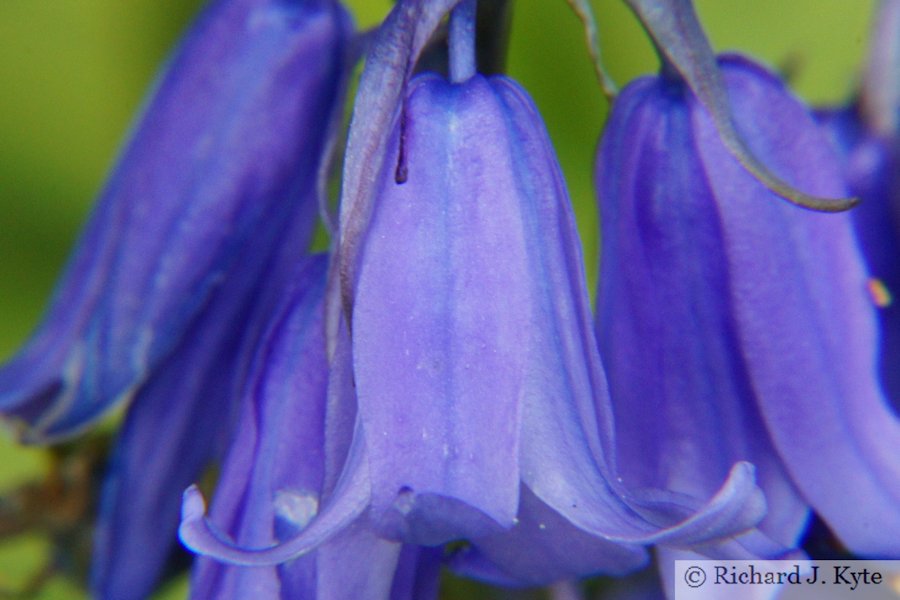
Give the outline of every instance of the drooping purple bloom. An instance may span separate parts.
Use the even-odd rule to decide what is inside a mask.
[[[900,441],[900,424],[882,396],[875,373],[876,327],[867,279],[847,215],[825,215],[806,211],[780,201],[734,159],[721,141],[707,111],[680,80],[647,77],[630,85],[616,102],[598,159],[598,183],[604,229],[597,326],[615,408],[619,466],[625,485],[659,487],[702,498],[711,494],[731,464],[742,459],[753,463],[769,509],[755,533],[737,538],[739,548],[713,547],[708,552],[768,555],[796,547],[811,506],[854,552],[893,557],[900,554],[900,464],[895,451]],[[756,156],[793,186],[821,196],[844,196],[839,163],[809,114],[766,70],[740,58],[725,58],[720,63],[734,112],[734,124]]]
[[[243,544],[202,519],[203,506],[195,490],[186,495],[181,535],[190,548],[237,564],[265,565],[296,558],[332,538],[362,513],[382,537],[430,546],[468,536],[481,549],[459,564],[461,570],[479,560],[481,573],[495,566],[507,579],[532,582],[600,571],[623,572],[643,564],[647,557],[640,545],[663,540],[688,545],[730,536],[753,526],[765,511],[749,465],[737,463],[717,497],[698,499],[655,489],[652,494],[622,488],[615,475],[609,401],[592,328],[579,241],[562,177],[536,110],[524,91],[508,79],[476,76],[453,82],[428,74],[409,83],[402,116],[392,125],[384,162],[375,184],[371,214],[358,248],[349,325],[332,361],[332,387],[358,408],[346,464],[331,498],[301,533],[277,545]],[[524,538],[545,561],[545,570],[525,575],[530,564],[509,548]],[[354,384],[335,389],[339,370],[347,370]],[[568,565],[566,550],[588,550]]]
[[[511,526],[518,509],[521,445],[524,404],[533,396],[569,393],[566,382],[552,379],[561,371],[547,365],[545,374],[534,367],[555,354],[565,361],[567,344],[573,353],[579,349],[573,305],[554,307],[553,284],[541,277],[570,278],[560,250],[549,255],[545,236],[567,234],[556,229],[560,216],[560,189],[534,131],[534,116],[520,89],[504,79],[473,78],[457,86],[433,76],[413,81],[405,107],[402,157],[398,127],[388,153],[405,162],[406,180],[398,183],[391,168],[382,174],[372,220],[363,247],[353,311],[353,360],[361,418],[371,453],[374,518],[388,534],[439,542],[459,536],[476,537]],[[548,321],[553,329],[535,326]]]
[[[241,412],[229,452],[222,465],[211,515],[217,526],[245,545],[265,546],[304,527],[317,512],[324,481],[324,433],[328,371],[321,325],[321,301],[324,284],[325,260],[309,259],[297,269],[281,291],[279,305],[269,316],[267,330],[259,341],[250,370],[243,384]],[[301,587],[315,584],[315,571],[308,558],[300,558],[288,567],[294,576],[283,578],[276,567],[232,568],[208,559],[200,559],[195,570],[191,593],[198,598],[281,597],[282,587],[294,582]]]
[[[231,279],[201,313],[180,344],[139,391],[128,412],[118,438],[104,488],[94,547],[92,589],[100,598],[143,598],[150,592],[175,542],[181,492],[198,479],[211,462],[220,458],[229,443],[237,415],[238,404],[252,358],[275,308],[281,304],[283,290],[292,284],[303,261],[308,225],[299,219],[280,237],[281,248],[266,260],[264,279]],[[246,253],[240,261],[261,259],[253,253]]]
[[[579,242],[561,174],[536,110],[525,92],[508,79],[473,77],[456,85],[433,76],[414,80],[405,106],[402,156],[397,128],[388,154],[405,161],[406,180],[397,182],[393,169],[384,174],[362,253],[352,325],[354,372],[362,427],[366,435],[372,482],[372,517],[387,535],[433,543],[461,536],[477,538],[514,526],[519,510],[520,485],[587,532],[607,538],[640,540],[681,519],[654,524],[636,517],[618,489],[609,461],[610,441],[606,437],[606,388],[592,336]],[[606,563],[634,560],[635,551],[607,548]]]
[[[211,512],[212,521],[239,543],[249,546],[267,546],[295,535],[310,522],[333,490],[334,474],[327,471],[343,464],[344,456],[325,457],[349,446],[349,440],[327,439],[325,434],[339,438],[353,433],[327,424],[354,416],[339,414],[350,407],[328,402],[328,366],[325,354],[323,298],[326,261],[322,256],[299,263],[283,289],[278,307],[271,312],[267,330],[260,340],[250,372],[243,385],[244,400],[235,438],[223,466]],[[313,598],[331,599],[428,598],[436,592],[440,550],[419,549],[380,539],[360,520],[313,553],[277,566],[240,567],[227,565],[208,558],[199,558],[190,590],[193,598]]]
[[[315,223],[317,184],[325,145],[342,86],[349,26],[346,14],[333,1],[219,0],[206,9],[173,58],[94,211],[42,325],[25,348],[0,371],[0,411],[27,424],[29,441],[41,441],[77,432],[120,401],[133,397],[216,295],[260,278],[269,254],[279,247],[290,223],[305,222],[304,239],[308,241]]]
[[[99,598],[145,598],[152,590],[175,543],[181,491],[196,480],[227,444],[245,371],[276,294],[288,272],[307,250],[316,218],[320,178],[333,116],[339,113],[350,32],[347,14],[333,1],[220,0],[207,7],[170,63],[99,203],[42,327],[24,350],[0,371],[0,402],[4,414],[27,422],[29,441],[43,441],[81,429],[121,399],[134,397],[118,440],[104,491],[93,559],[92,591]]]

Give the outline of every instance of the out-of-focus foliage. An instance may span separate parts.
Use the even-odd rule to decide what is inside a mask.
[[[153,77],[174,42],[201,4],[200,0],[161,2],[157,0],[3,0],[0,4],[0,361],[10,355],[35,325],[68,252]],[[595,266],[597,217],[592,196],[591,168],[596,143],[607,106],[594,79],[579,24],[563,0],[518,0],[515,4],[508,69],[529,90],[542,111],[567,176],[585,246],[590,280]],[[814,103],[839,103],[847,97],[855,80],[855,70],[864,51],[873,0],[697,0],[697,6],[716,49],[745,51],[783,71],[800,97]],[[607,67],[620,85],[657,67],[651,46],[621,0],[594,0]],[[46,564],[52,543],[44,536],[29,533],[0,540],[0,595],[24,587]],[[0,436],[0,497],[7,497],[26,483],[45,480],[53,466],[46,450],[16,447],[9,434]],[[64,576],[51,577],[36,598],[63,600],[85,597],[75,582],[77,567],[63,565]],[[354,0],[349,2],[362,28],[374,26],[391,6],[390,0]],[[183,579],[161,591],[158,598],[183,598],[187,588]],[[473,585],[462,583],[450,587],[446,597],[477,597]]]

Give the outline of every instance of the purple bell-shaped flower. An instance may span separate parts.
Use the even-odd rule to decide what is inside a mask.
[[[168,65],[95,209],[42,325],[23,351],[0,370],[0,413],[26,425],[25,441],[43,442],[81,430],[123,399],[133,399],[114,452],[104,489],[94,550],[91,589],[98,598],[144,599],[152,590],[175,543],[181,492],[223,451],[234,423],[241,384],[269,310],[292,264],[305,256],[316,220],[327,147],[335,118],[339,119],[351,31],[348,16],[337,3],[322,0],[216,0],[201,15]]]
[[[304,223],[294,243],[303,252],[314,228],[322,157],[342,88],[349,23],[343,9],[329,0],[218,0],[202,14],[172,60],[98,202],[44,320],[25,348],[0,370],[0,412],[27,425],[26,440],[43,441],[79,431],[121,401],[134,397],[218,293],[230,296],[239,304],[238,290],[251,290],[295,223]]]
[[[673,74],[634,81],[618,98],[600,150],[597,175],[603,226],[601,272],[596,326],[606,362],[615,412],[619,471],[628,486],[659,487],[702,498],[711,494],[734,461],[753,462],[769,509],[754,533],[737,538],[738,547],[694,548],[708,554],[771,556],[797,547],[811,506],[851,550],[868,555],[898,556],[900,535],[900,423],[883,396],[876,376],[877,320],[848,214],[817,214],[781,201],[735,159],[720,137],[708,110],[681,79]],[[845,194],[839,161],[810,115],[769,72],[743,58],[729,57],[719,63],[733,111],[735,126],[749,148],[769,168],[797,188],[832,197]]]
[[[243,388],[244,400],[237,430],[222,468],[211,509],[211,519],[217,527],[242,545],[262,546],[295,536],[316,516],[320,502],[328,500],[343,460],[341,453],[349,447],[352,430],[333,426],[354,416],[341,413],[354,407],[328,401],[328,369],[324,336],[325,257],[315,257],[298,263],[281,291],[279,306],[272,310]],[[441,551],[410,546],[378,538],[361,519],[310,554],[277,566],[232,566],[203,556],[197,561],[191,587],[193,599],[287,598],[356,599],[414,599],[436,597]]]

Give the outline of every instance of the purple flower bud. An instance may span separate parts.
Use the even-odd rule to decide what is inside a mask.
[[[682,83],[661,78],[645,78],[630,85],[621,95],[611,117],[598,160],[598,180],[603,226],[602,269],[596,326],[607,366],[615,413],[620,471],[628,486],[659,487],[701,498],[710,496],[735,460],[753,463],[770,509],[754,534],[736,539],[748,555],[770,555],[796,547],[811,505],[854,552],[900,556],[900,461],[897,457],[900,424],[883,399],[875,373],[876,329],[867,280],[847,214],[819,215],[783,203],[735,161],[721,141],[706,110]],[[746,60],[728,57],[720,62],[739,131],[757,157],[792,185],[822,196],[844,196],[840,167],[828,143],[807,112],[772,75]]]
[[[222,0],[213,4],[200,18],[172,60],[103,193],[42,325],[26,347],[0,371],[0,410],[30,425],[29,440],[45,440],[80,430],[120,400],[131,398],[165,357],[177,347],[183,335],[217,293],[229,293],[230,281],[259,279],[270,253],[284,243],[285,228],[299,220],[306,224],[296,250],[304,250],[315,222],[316,190],[323,152],[342,86],[349,29],[347,16],[337,4],[322,1]]]

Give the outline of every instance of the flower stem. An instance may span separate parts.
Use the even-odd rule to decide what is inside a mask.
[[[595,73],[607,102],[611,105],[618,92],[615,82],[605,69],[601,56],[601,50],[597,25],[590,3],[586,0],[566,0],[581,22],[584,29],[586,41]]]
[[[476,0],[463,0],[451,11],[449,26],[449,46],[450,80],[454,83],[462,83],[476,74],[475,37]]]

